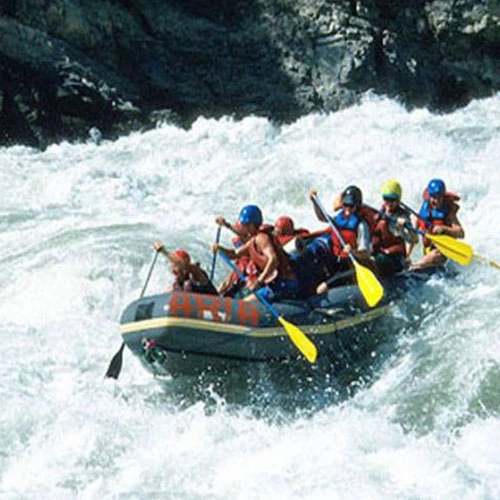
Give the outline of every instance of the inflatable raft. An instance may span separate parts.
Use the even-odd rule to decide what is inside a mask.
[[[308,364],[274,316],[258,301],[245,301],[215,296],[190,293],[171,292],[142,298],[129,304],[121,316],[120,330],[124,343],[149,371],[156,375],[184,373],[195,373],[225,369],[237,363],[294,361]],[[332,289],[325,295],[312,297],[306,300],[277,302],[273,304],[281,316],[301,329],[317,346],[319,357],[335,355],[342,343],[360,333],[366,334],[371,325],[388,311],[387,300],[373,309],[368,308],[357,286],[347,285]]]

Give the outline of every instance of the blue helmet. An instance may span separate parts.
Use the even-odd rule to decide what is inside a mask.
[[[440,179],[432,179],[429,183],[427,187],[427,191],[430,197],[431,196],[440,196],[444,195],[446,191],[446,187],[444,181]]]
[[[247,205],[241,209],[239,216],[239,222],[244,225],[255,224],[253,225],[259,226],[262,224],[263,220],[262,212],[258,206],[254,205]]]

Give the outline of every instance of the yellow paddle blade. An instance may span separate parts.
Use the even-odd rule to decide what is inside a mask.
[[[470,264],[473,256],[473,250],[471,246],[463,241],[454,238],[448,235],[438,235],[426,234],[425,236],[432,241],[438,250],[446,257],[462,265],[466,266]]]
[[[298,349],[306,358],[310,363],[315,363],[317,356],[317,349],[314,343],[295,325],[287,321],[283,317],[278,317],[278,319],[286,331],[292,341]]]
[[[358,285],[369,307],[374,307],[381,299],[384,293],[383,287],[371,270],[363,266],[353,258],[352,260],[356,274]]]
[[[481,262],[485,262],[491,266],[492,267],[500,270],[500,264],[484,256],[480,255],[477,254],[477,252],[474,256],[475,259]]]

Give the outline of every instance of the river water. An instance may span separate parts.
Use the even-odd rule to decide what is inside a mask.
[[[441,176],[461,198],[460,218],[466,230],[466,238],[480,255],[500,261],[499,213],[500,96],[473,102],[466,108],[441,117],[422,110],[408,112],[394,101],[367,96],[361,105],[331,115],[309,115],[290,126],[277,127],[261,118],[198,120],[188,132],[169,125],[102,144],[55,145],[42,152],[23,147],[0,148],[0,335],[3,357],[0,367],[0,498],[5,500],[198,499],[496,499],[500,498],[500,336],[498,315],[500,271],[474,262],[452,280],[432,279],[404,303],[393,304],[386,332],[390,348],[372,361],[376,368],[347,376],[310,378],[299,369],[296,376],[283,381],[265,366],[217,379],[186,377],[155,381],[127,351],[119,381],[102,379],[110,360],[121,344],[117,326],[122,309],[138,296],[147,275],[156,239],[162,239],[168,249],[183,247],[209,269],[217,214],[234,221],[242,204],[259,203],[268,222],[285,213],[309,229],[319,229],[307,193],[314,187],[327,207],[340,189],[353,182],[363,188],[367,202],[379,204],[379,185],[392,177],[402,182],[405,202],[416,208],[428,179]],[[171,281],[165,262],[158,262],[147,291],[158,292]],[[216,274],[220,280],[226,272],[220,262]]]

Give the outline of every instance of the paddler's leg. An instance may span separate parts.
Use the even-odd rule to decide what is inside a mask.
[[[409,267],[409,270],[416,271],[425,269],[433,267],[438,267],[444,265],[447,259],[440,253],[438,249],[432,248],[417,262],[413,264]]]
[[[327,292],[331,284],[336,284],[337,286],[343,284],[342,282],[338,282],[336,279],[337,276],[353,268],[352,267],[349,258],[337,258],[335,265],[335,270],[329,278],[318,285],[316,289],[316,294],[320,295]]]

